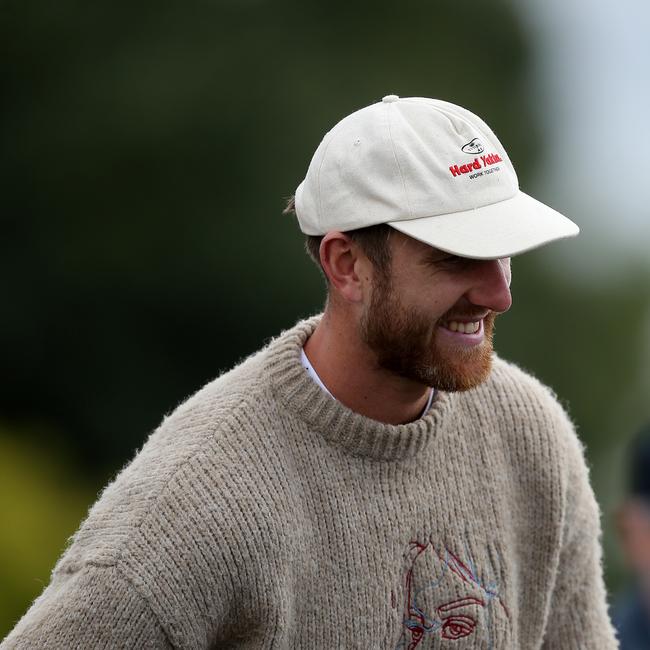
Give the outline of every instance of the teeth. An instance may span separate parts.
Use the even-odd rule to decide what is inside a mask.
[[[472,334],[477,332],[480,328],[480,321],[474,322],[470,322],[466,323],[455,321],[451,321],[446,324],[447,329],[453,332],[457,332],[467,334]]]

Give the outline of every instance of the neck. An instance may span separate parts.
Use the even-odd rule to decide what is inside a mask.
[[[396,375],[378,366],[373,352],[359,339],[357,325],[352,318],[328,309],[317,327],[304,346],[305,352],[316,372],[335,398],[350,409],[376,421],[391,424],[401,424],[414,421],[419,418],[428,400],[430,388],[408,379]]]

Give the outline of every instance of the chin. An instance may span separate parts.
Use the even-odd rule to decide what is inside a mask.
[[[450,364],[438,364],[434,369],[435,382],[433,386],[438,389],[443,391],[452,392],[467,391],[476,387],[485,381],[489,377],[492,366],[492,355],[491,350],[487,350],[484,356],[479,359],[467,364],[458,363],[458,360]]]
[[[457,392],[470,390],[484,382],[490,375],[492,364],[492,350],[490,345],[482,346],[478,349],[457,351],[452,358],[446,358],[442,355],[436,355],[436,359],[424,364],[414,364],[407,368],[394,368],[400,375],[417,382],[446,392]]]

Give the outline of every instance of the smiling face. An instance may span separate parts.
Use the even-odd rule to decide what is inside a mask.
[[[400,636],[394,650],[423,650],[427,648],[452,648],[457,640],[468,638],[463,647],[494,647],[495,633],[494,624],[500,620],[504,625],[509,617],[506,607],[501,598],[498,584],[490,578],[491,570],[484,566],[480,570],[472,558],[463,559],[446,547],[429,542],[411,541],[404,556],[403,603]]]
[[[393,373],[425,385],[448,391],[469,390],[486,379],[491,369],[492,336],[496,314],[507,310],[511,303],[510,290],[510,260],[473,260],[450,255],[397,232],[391,238],[391,263],[388,275],[375,274],[371,296],[362,314],[360,324],[360,337],[375,354],[379,366]]]

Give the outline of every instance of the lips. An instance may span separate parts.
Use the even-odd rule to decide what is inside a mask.
[[[485,337],[485,317],[477,317],[477,315],[473,315],[469,317],[466,316],[440,320],[438,323],[438,335],[453,345],[468,346],[473,346],[478,345],[484,341]]]

